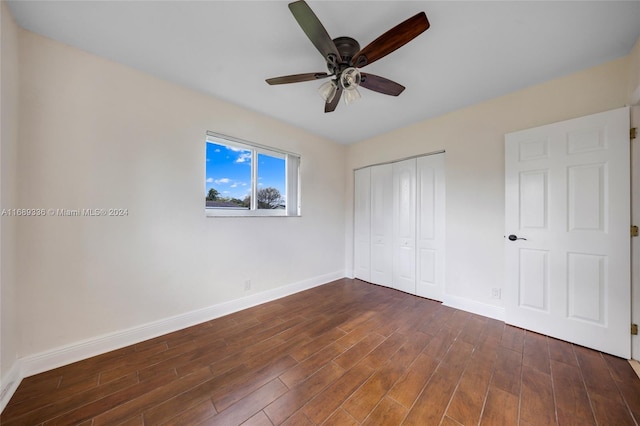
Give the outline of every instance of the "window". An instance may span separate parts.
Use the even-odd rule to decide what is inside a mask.
[[[206,145],[205,198],[205,209],[207,216],[299,216],[299,171],[300,155],[262,146],[211,132],[207,132]]]

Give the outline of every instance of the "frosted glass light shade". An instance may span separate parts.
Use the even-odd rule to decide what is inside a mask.
[[[318,91],[323,100],[328,103],[332,101],[336,94],[337,88],[337,84],[333,81],[323,83],[319,88]]]
[[[353,88],[346,90],[344,90],[344,99],[346,104],[349,105],[361,98],[361,96],[357,88]]]

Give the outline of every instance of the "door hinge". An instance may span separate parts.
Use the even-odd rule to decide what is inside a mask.
[[[636,135],[637,131],[635,127],[630,129],[630,139],[632,140],[636,138]]]
[[[632,224],[630,231],[631,237],[638,237],[639,235],[639,230],[638,226],[633,226]]]
[[[631,334],[634,335],[638,335],[638,325],[636,324],[631,324]]]

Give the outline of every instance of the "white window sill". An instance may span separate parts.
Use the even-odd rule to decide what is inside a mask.
[[[251,210],[245,209],[223,208],[205,208],[206,217],[300,217],[300,214],[292,215],[287,215],[286,209],[267,209]]]

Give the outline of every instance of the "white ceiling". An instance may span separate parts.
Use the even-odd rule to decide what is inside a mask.
[[[340,143],[351,143],[551,79],[627,55],[640,35],[640,1],[495,1],[308,1],[311,7],[332,37],[349,36],[358,40],[363,47],[387,30],[420,11],[426,12],[431,28],[397,51],[369,66],[364,70],[398,82],[408,88],[398,98],[386,96],[361,88],[362,100],[348,107],[342,101],[334,113],[323,113],[323,102],[316,90],[321,83],[316,81],[276,86],[266,85],[265,78],[291,74],[325,71],[324,60],[299,27],[284,1],[21,1],[8,2],[19,25],[29,30],[244,107],[266,114]]]

